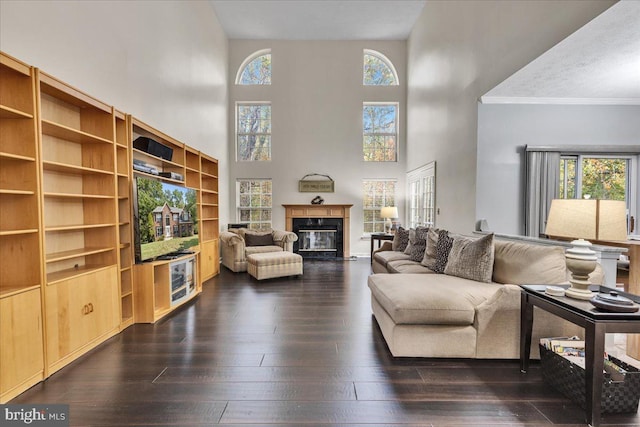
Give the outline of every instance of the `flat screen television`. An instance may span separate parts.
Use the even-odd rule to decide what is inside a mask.
[[[191,252],[199,245],[197,210],[197,196],[195,190],[138,175],[135,179],[134,204],[134,226],[135,258],[137,263],[155,259],[167,259]]]

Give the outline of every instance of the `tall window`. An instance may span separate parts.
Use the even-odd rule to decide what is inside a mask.
[[[380,211],[382,207],[389,206],[396,206],[396,180],[365,180],[363,183],[363,203],[364,233],[383,232],[385,219],[380,217]]]
[[[247,57],[240,67],[236,79],[236,84],[241,85],[271,85],[271,53],[270,49],[258,51]]]
[[[430,227],[435,225],[435,162],[430,163],[407,174],[408,196],[409,227],[426,226]]]
[[[397,157],[397,115],[398,105],[394,103],[363,103],[363,155],[364,161],[382,162],[389,161],[396,161]]]
[[[395,68],[389,59],[379,52],[372,50],[365,49],[363,56],[363,84],[366,85],[385,86],[398,85],[398,77]]]
[[[270,103],[238,103],[236,115],[237,119],[237,131],[236,140],[238,161],[267,161],[271,160],[271,107]]]
[[[241,179],[237,181],[237,207],[238,211],[237,216],[239,222],[248,223],[250,228],[254,229],[271,228],[272,212],[272,183],[271,179]]]

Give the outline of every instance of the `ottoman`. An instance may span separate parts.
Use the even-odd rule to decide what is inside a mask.
[[[256,253],[247,256],[247,271],[253,277],[258,280],[303,274],[303,261],[301,255],[286,251],[278,252]]]

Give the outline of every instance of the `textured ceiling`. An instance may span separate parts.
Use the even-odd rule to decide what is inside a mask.
[[[279,1],[263,0],[210,0],[212,5],[229,39],[312,40],[406,40],[424,5],[426,0],[347,0],[283,0]]]
[[[640,0],[625,0],[616,4],[501,83],[481,98],[483,103],[550,103],[617,104],[640,105]]]

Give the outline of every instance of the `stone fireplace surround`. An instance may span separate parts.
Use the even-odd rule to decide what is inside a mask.
[[[285,209],[285,222],[286,230],[295,232],[294,225],[294,219],[305,219],[304,224],[321,224],[321,228],[336,222],[328,219],[342,219],[341,235],[335,240],[342,240],[342,253],[335,255],[339,257],[350,257],[350,208],[354,205],[350,204],[331,205],[282,205]],[[328,255],[327,252],[322,255]],[[303,223],[301,220],[297,222]]]

